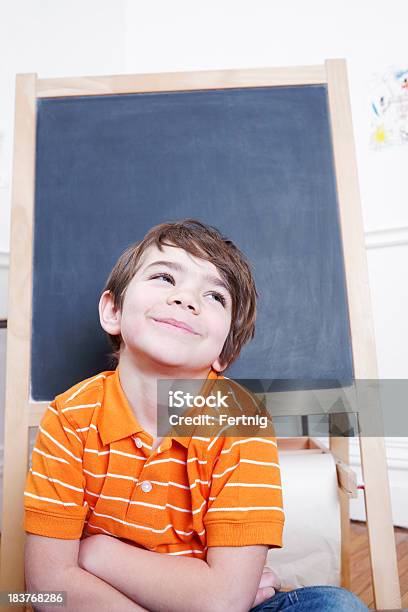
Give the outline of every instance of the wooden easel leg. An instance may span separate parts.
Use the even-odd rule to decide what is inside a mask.
[[[389,487],[384,438],[380,437],[360,437],[360,447],[362,468],[365,490],[365,502],[369,542],[374,600],[376,608],[387,610],[401,608],[401,600],[395,542]]]
[[[23,526],[24,513],[23,508],[24,500],[23,493],[27,470],[28,454],[28,429],[23,420],[18,420],[18,412],[8,411],[6,418],[4,454],[3,510],[1,543],[0,580],[0,591],[24,591],[25,587],[24,574],[24,550],[25,534]],[[24,609],[24,605],[18,606],[1,608],[18,611]],[[20,449],[16,458],[15,448]]]

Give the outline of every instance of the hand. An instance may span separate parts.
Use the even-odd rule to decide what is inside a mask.
[[[267,600],[275,595],[275,589],[281,589],[281,581],[279,577],[272,569],[267,566],[265,566],[261,577],[260,582],[256,596],[253,603],[251,607],[254,607]]]

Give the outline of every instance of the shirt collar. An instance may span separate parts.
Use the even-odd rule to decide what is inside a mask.
[[[107,445],[111,443],[144,431],[133,412],[123,390],[120,382],[118,369],[112,372],[107,372],[104,387],[104,396],[98,419],[98,430],[103,444]],[[208,375],[206,382],[203,388],[203,393],[208,393],[215,381],[222,377],[216,371],[211,368]],[[191,440],[191,436],[187,437],[174,436],[169,436],[187,448]]]

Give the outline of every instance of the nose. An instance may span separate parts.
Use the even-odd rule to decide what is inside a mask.
[[[175,304],[183,308],[191,311],[196,314],[200,313],[200,308],[198,299],[194,295],[191,291],[183,290],[179,289],[170,295],[169,295],[166,302],[170,305]]]

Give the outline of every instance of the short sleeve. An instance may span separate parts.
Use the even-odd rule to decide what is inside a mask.
[[[284,521],[281,480],[276,439],[272,437],[256,437],[244,438],[224,437],[218,447],[210,478],[210,491],[207,510],[203,520],[206,530],[207,546],[233,546],[266,545],[270,548],[282,546],[282,537]]]
[[[85,481],[82,462],[83,452],[83,443],[74,423],[69,420],[63,410],[54,401],[48,407],[41,421],[32,454],[30,471],[27,476],[24,494],[24,508],[25,512],[24,527],[26,531],[34,534],[64,539],[77,539],[81,537],[85,518],[87,513],[87,507],[84,497]]]

